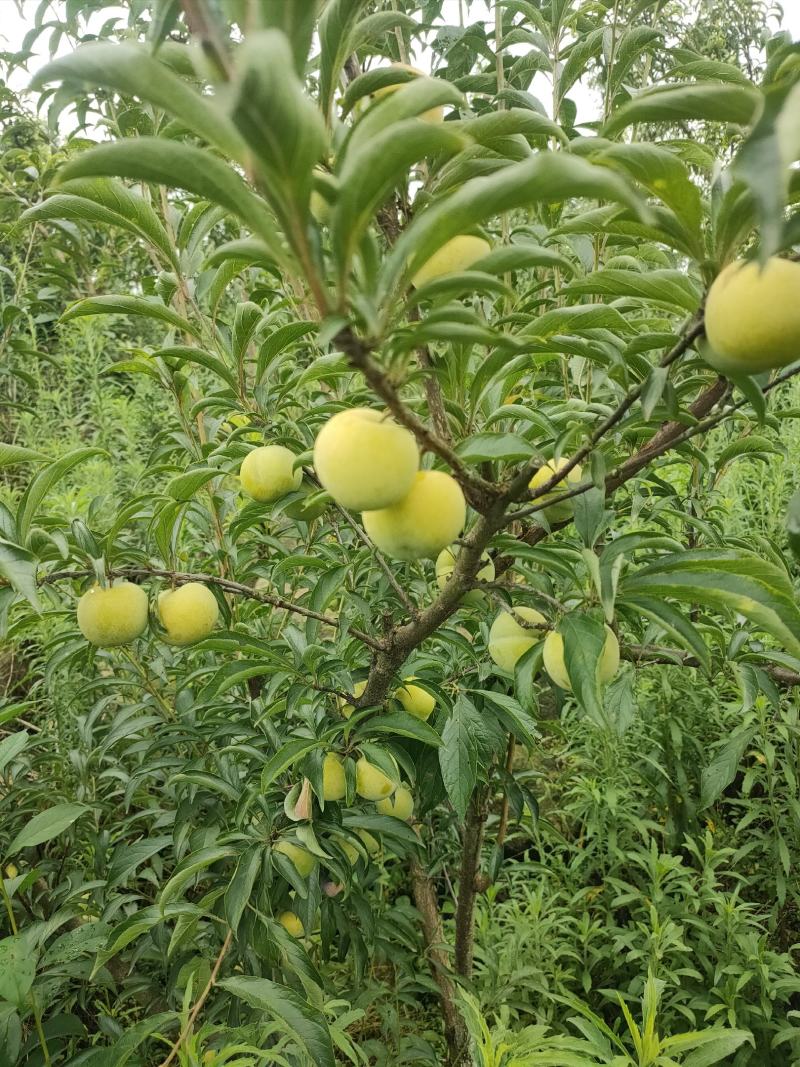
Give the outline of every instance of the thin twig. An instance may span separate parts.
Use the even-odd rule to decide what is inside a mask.
[[[335,628],[342,628],[344,624],[338,618],[303,607],[283,598],[250,587],[242,583],[207,574],[180,572],[156,568],[134,567],[109,568],[108,577],[132,577],[136,578],[159,577],[167,579],[177,585],[182,585],[192,582],[214,585],[225,591],[234,595],[247,597],[283,610],[322,622]],[[73,570],[52,572],[39,578],[39,584],[48,584],[62,580],[77,580],[88,576],[94,572],[87,570]],[[383,642],[360,630],[349,627],[348,632],[375,651],[383,650]]]
[[[170,1067],[177,1055],[182,1045],[191,1032],[195,1022],[205,1002],[214,986],[223,962],[232,942],[234,932],[229,928],[225,939],[216,960],[207,983],[200,996],[193,1007],[185,1024],[166,1059],[161,1063],[160,1067]]]

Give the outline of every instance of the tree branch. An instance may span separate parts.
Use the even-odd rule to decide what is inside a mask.
[[[202,573],[179,572],[156,568],[134,567],[122,567],[108,569],[108,577],[126,577],[137,578],[158,577],[167,579],[179,586],[192,582],[197,582],[216,586],[226,592],[258,601],[288,612],[319,621],[338,629],[343,627],[342,622],[334,616],[328,615],[303,607],[283,598],[262,591],[256,590],[242,583]],[[58,571],[39,577],[38,584],[49,584],[62,580],[77,580],[90,576],[93,572],[87,569],[82,570]],[[350,627],[348,632],[375,651],[382,651],[385,647],[383,642],[360,630]]]
[[[485,824],[488,812],[488,795],[485,786],[479,785],[473,791],[465,822],[455,921],[455,967],[458,975],[468,979],[472,972],[474,945],[474,908],[478,890],[477,879],[479,871]]]

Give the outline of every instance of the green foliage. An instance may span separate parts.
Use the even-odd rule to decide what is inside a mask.
[[[429,1064],[776,1067],[800,1056],[797,1018],[798,720],[789,692],[800,676],[800,618],[796,601],[796,506],[783,524],[799,449],[790,367],[777,376],[724,381],[703,362],[703,296],[721,266],[744,255],[797,255],[797,46],[780,33],[756,48],[769,13],[761,3],[520,1],[493,5],[494,24],[444,25],[441,2],[140,2],[95,28],[105,4],[39,5],[20,53],[4,57],[9,73],[23,66],[45,29],[72,47],[35,76],[47,132],[3,86],[0,315],[9,403],[0,410],[0,682],[0,860],[5,929],[0,940],[0,1065]],[[359,519],[322,492],[313,469],[314,438],[331,415],[354,406],[385,407],[417,437],[425,467],[450,470],[471,506],[452,575],[439,590],[431,561],[389,561],[373,549]],[[127,647],[89,648],[74,620],[78,596],[121,577],[143,584],[153,605],[148,632]],[[543,630],[509,673],[494,670],[487,651],[489,625],[501,606],[535,606],[564,638],[568,694],[541,671]],[[220,626],[193,647],[170,646],[158,619],[157,593],[193,581],[206,583],[219,602]],[[244,456],[261,443],[291,449],[301,488],[265,505],[243,496],[236,476]],[[359,760],[414,794],[414,824],[384,814],[360,795]],[[413,277],[431,256],[462,234],[489,238],[492,252],[414,289]],[[597,684],[605,621],[617,632],[625,665],[607,686]],[[427,722],[403,710],[392,694],[413,676],[436,703]],[[594,122],[579,115],[570,94],[593,83],[602,94]],[[431,77],[397,67],[427,43],[436,57]],[[326,800],[326,753],[341,759],[341,800]],[[550,481],[529,489],[533,474],[556,459]],[[478,581],[488,550],[498,580]],[[58,135],[65,112],[77,130]]]

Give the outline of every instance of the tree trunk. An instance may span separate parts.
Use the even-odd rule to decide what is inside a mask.
[[[479,786],[474,790],[467,813],[464,832],[462,861],[460,871],[455,926],[455,970],[460,977],[469,978],[472,972],[474,940],[474,908],[478,890],[477,879],[479,870],[485,823],[487,816],[487,790]]]
[[[428,873],[416,858],[411,858],[411,872],[414,900],[422,919],[423,933],[431,972],[439,990],[444,1028],[444,1034],[448,1052],[447,1067],[473,1067],[468,1045],[468,1035],[456,1001],[456,991],[445,946],[444,933],[435,887]]]

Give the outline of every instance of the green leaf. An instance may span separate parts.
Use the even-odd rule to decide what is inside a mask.
[[[463,137],[448,129],[448,124],[433,124],[417,118],[412,118],[386,126],[373,136],[350,148],[339,176],[340,190],[331,218],[332,243],[338,259],[341,277],[345,278],[353,252],[357,247],[375,211],[413,164],[437,153],[453,154],[465,145]]]
[[[270,784],[299,760],[314,749],[321,746],[322,742],[314,738],[299,738],[288,742],[272,755],[263,768],[261,778],[261,789],[264,793]]]
[[[280,31],[266,30],[249,36],[236,54],[236,73],[231,92],[231,112],[234,123],[256,158],[266,179],[266,193],[282,219],[292,220],[291,204],[306,214],[312,181],[312,169],[325,152],[327,136],[322,116],[304,88],[297,74],[287,38]]]
[[[302,78],[304,74],[311,45],[318,6],[318,0],[294,0],[290,3],[276,2],[262,3],[258,12],[261,24],[266,28],[274,28],[282,31],[290,41],[296,71]]]
[[[529,460],[533,454],[533,447],[529,442],[517,434],[509,433],[479,433],[460,443],[457,448],[458,456],[468,463],[480,463],[486,461],[496,461],[503,460],[510,461]]]
[[[203,486],[222,473],[217,469],[205,467],[189,471],[172,479],[167,486],[166,491],[169,496],[178,501],[187,501]]]
[[[610,137],[628,126],[642,122],[663,122],[672,123],[695,120],[728,122],[747,126],[752,120],[758,107],[761,97],[757,90],[742,85],[702,83],[682,83],[659,86],[642,91],[614,112],[602,132],[603,136]]]
[[[173,874],[160,891],[159,908],[163,915],[165,907],[173,902],[174,898],[180,895],[189,882],[216,863],[236,855],[236,849],[229,845],[211,845],[191,853],[178,865]]]
[[[800,488],[791,496],[787,509],[786,523],[787,539],[790,548],[796,558],[800,560]]]
[[[246,157],[246,148],[234,129],[212,100],[202,95],[151,55],[146,48],[129,42],[114,44],[100,42],[87,44],[68,55],[57,59],[44,66],[34,77],[33,86],[39,88],[53,81],[111,89],[125,96],[136,96],[166,111],[203,139],[215,145],[224,155],[243,163]]]
[[[0,538],[0,574],[7,579],[13,589],[27,600],[37,612],[41,610],[36,581],[38,562],[37,557],[26,549]]]
[[[26,746],[30,736],[25,730],[10,734],[0,742],[0,775],[2,775],[6,767]]]
[[[75,157],[61,168],[60,177],[62,181],[79,177],[118,176],[182,189],[222,206],[244,221],[261,238],[277,262],[285,263],[287,258],[272,217],[266,205],[246,184],[235,171],[206,150],[194,146],[156,137],[142,136],[100,145]]]
[[[178,258],[166,231],[152,208],[143,197],[126,188],[122,183],[109,179],[73,180],[61,186],[64,192],[53,195],[24,212],[20,217],[20,221],[31,222],[52,219],[63,219],[118,227],[146,241],[167,260],[175,270],[178,266]]]
[[[743,615],[756,625],[770,633],[794,655],[800,655],[800,612],[797,608],[793,587],[784,570],[754,554],[729,550],[705,549],[667,555],[625,579],[622,586],[623,594],[670,597],[711,607],[731,610]]]
[[[6,467],[21,463],[45,461],[47,457],[38,451],[22,446],[0,442],[0,468]]]
[[[264,847],[260,845],[254,845],[244,851],[238,860],[236,869],[224,897],[225,916],[230,927],[236,933],[243,913],[248,902],[251,897],[256,880],[261,870],[264,853]]]
[[[40,505],[47,495],[60,480],[77,465],[94,456],[106,454],[101,448],[86,447],[73,450],[40,471],[31,482],[21,498],[17,513],[17,529],[20,540],[24,542],[27,538],[31,525]]]
[[[363,11],[367,5],[367,0],[329,0],[318,24],[318,32],[320,44],[319,77],[319,93],[321,110],[327,121],[330,116],[334,95],[345,61],[352,50],[351,39],[357,27]]]
[[[457,814],[463,819],[477,779],[477,748],[474,737],[474,732],[478,714],[473,704],[462,695],[457,700],[443,730],[442,745],[439,750],[439,759],[442,778],[449,798]]]
[[[198,337],[200,333],[195,326],[157,298],[122,295],[104,295],[82,299],[71,305],[62,315],[61,321],[65,322],[88,316],[113,314],[128,315],[138,315],[164,322],[182,332]]]
[[[600,725],[605,724],[598,679],[598,666],[606,638],[606,631],[602,622],[582,612],[570,612],[561,619],[557,628],[564,640],[564,664],[576,699],[589,716]]]
[[[643,615],[655,622],[680,645],[692,653],[708,673],[711,669],[711,659],[709,650],[701,635],[684,613],[665,600],[641,596],[625,596],[625,603],[632,606]]]
[[[107,871],[107,885],[111,887],[121,884],[142,864],[155,855],[172,844],[172,838],[165,835],[131,843],[125,842],[118,845],[115,850]]]
[[[36,956],[32,951],[27,939],[21,936],[7,937],[0,942],[0,999],[9,1001],[22,1009],[34,981],[36,970]]]
[[[676,270],[660,269],[643,272],[633,270],[607,268],[595,271],[566,285],[563,292],[574,295],[600,294],[613,297],[630,296],[673,309],[695,311],[701,302],[701,289],[685,274]]]
[[[436,731],[427,723],[409,713],[398,712],[379,715],[364,721],[359,730],[359,734],[367,735],[382,734],[405,736],[431,746],[438,747],[442,745],[442,739]]]
[[[699,805],[701,811],[714,803],[735,777],[741,760],[755,733],[755,727],[749,727],[734,734],[718,751],[711,762],[703,770],[701,776],[701,793]]]
[[[593,304],[558,308],[543,314],[524,327],[518,336],[546,340],[558,334],[578,334],[588,330],[605,329],[623,334],[631,332],[630,322],[615,308],[602,304]]]
[[[649,212],[643,201],[623,179],[603,167],[596,167],[584,160],[563,152],[541,152],[530,159],[504,168],[492,176],[475,178],[417,215],[398,240],[385,263],[380,287],[379,300],[406,281],[444,244],[453,237],[469,231],[495,215],[539,202],[560,203],[573,197],[609,200],[625,205],[638,217],[646,218]]]
[[[571,275],[575,270],[575,265],[570,259],[556,250],[525,241],[519,241],[506,245],[498,246],[474,264],[471,270],[478,272],[493,274],[501,274],[532,267],[542,267],[549,270],[556,268]]]
[[[302,1046],[310,1061],[317,1067],[336,1067],[333,1045],[325,1017],[303,997],[295,992],[268,979],[248,976],[234,976],[219,982],[218,986],[228,991],[258,1011],[281,1021]]]
[[[731,1029],[724,1029],[720,1027],[716,1033],[712,1030],[675,1036],[664,1040],[663,1045],[667,1053],[691,1048],[695,1049],[682,1062],[682,1067],[710,1067],[726,1059],[746,1042],[753,1044],[753,1036],[750,1031]]]
[[[65,831],[83,814],[90,809],[85,804],[60,803],[31,818],[15,836],[8,848],[7,855],[12,856],[21,850],[48,842]]]
[[[178,1025],[180,1018],[175,1012],[163,1012],[141,1020],[126,1029],[124,1033],[109,1050],[99,1050],[103,1059],[102,1067],[123,1067],[141,1044],[155,1033],[165,1031]],[[101,1067],[101,1063],[96,1066]]]
[[[530,749],[534,748],[541,735],[538,730],[534,719],[522,706],[516,699],[506,694],[487,690],[469,690],[475,693],[492,705],[498,717],[506,729],[511,733],[523,744]]]

